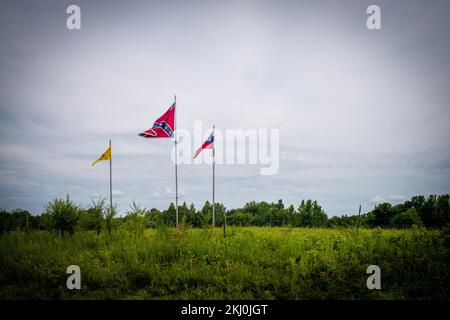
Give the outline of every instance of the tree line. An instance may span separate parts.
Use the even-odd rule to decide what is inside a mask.
[[[430,228],[440,228],[450,225],[450,195],[443,195],[415,196],[401,204],[393,205],[387,202],[376,205],[373,210],[361,215],[352,215],[334,216],[329,218],[317,201],[309,199],[301,201],[297,208],[292,205],[286,206],[281,199],[274,203],[250,201],[242,208],[227,210],[223,204],[215,203],[216,226],[222,225],[225,217],[227,225],[240,226],[279,226],[302,227],[360,227],[408,228],[414,225]],[[99,233],[104,230],[108,232],[121,225],[136,231],[163,226],[175,226],[176,207],[172,202],[167,209],[161,211],[155,208],[147,209],[133,203],[123,216],[117,216],[117,207],[109,209],[104,198],[94,202],[85,208],[75,204],[68,195],[65,198],[57,198],[47,204],[42,215],[33,215],[26,210],[18,209],[10,211],[0,209],[0,233],[16,230],[51,230],[72,233],[78,230],[93,230]],[[211,227],[212,219],[212,204],[207,200],[199,211],[193,204],[189,205],[183,203],[179,208],[179,218],[182,225],[197,228]]]

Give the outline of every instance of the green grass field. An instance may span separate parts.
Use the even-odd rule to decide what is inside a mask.
[[[6,233],[0,236],[0,298],[5,299],[249,299],[449,299],[450,276],[450,251],[448,247],[448,237],[442,232],[422,229],[402,230],[362,229],[357,236],[355,229],[316,229],[261,227],[229,227],[227,238],[223,238],[221,229],[152,229],[137,231],[121,228],[111,234],[82,231],[61,236],[47,231],[17,232]],[[81,290],[67,290],[66,285],[66,268],[70,265],[78,265],[81,269]],[[367,275],[366,270],[371,263],[381,267],[381,290],[368,290],[366,286]]]

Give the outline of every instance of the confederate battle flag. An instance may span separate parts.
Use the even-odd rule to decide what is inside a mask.
[[[151,128],[138,135],[147,138],[169,138],[173,137],[175,128],[175,111],[176,103],[174,103],[163,115],[156,120]]]

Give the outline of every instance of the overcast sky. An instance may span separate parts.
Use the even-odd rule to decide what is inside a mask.
[[[49,200],[68,194],[83,207],[99,197],[109,197],[109,167],[105,161],[92,168],[91,164],[107,147],[108,139],[113,139],[113,196],[122,214],[134,201],[146,207],[166,208],[174,198],[174,169],[170,157],[171,143],[167,140],[147,140],[137,136],[168,108],[177,94],[178,127],[192,130],[194,121],[202,121],[206,131],[214,122],[219,129],[280,128],[280,169],[277,175],[260,177],[258,165],[218,165],[216,169],[216,199],[228,208],[240,207],[250,200],[274,202],[280,199],[297,207],[301,199],[316,198],[329,215],[355,214],[360,203],[365,213],[380,201],[398,203],[418,194],[450,193],[450,143],[449,139],[450,101],[450,2],[444,1],[97,1],[15,1],[2,1],[0,15],[0,207],[28,209],[37,215]],[[211,198],[211,166],[203,164],[179,166],[180,200],[200,205]],[[81,8],[81,30],[67,30],[66,6],[77,3]],[[366,8],[370,3],[381,6],[381,30],[368,31]]]

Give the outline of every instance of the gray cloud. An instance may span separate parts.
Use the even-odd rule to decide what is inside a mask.
[[[177,94],[179,126],[191,130],[194,120],[202,120],[205,126],[215,123],[218,128],[280,128],[281,142],[280,172],[277,176],[261,177],[256,166],[217,166],[217,198],[228,207],[240,206],[251,200],[275,201],[279,198],[296,205],[304,197],[316,198],[330,214],[352,213],[360,203],[369,209],[375,196],[394,202],[415,194],[450,193],[449,118],[450,46],[448,13],[450,5],[447,1],[435,1],[431,4],[420,1],[378,1],[382,11],[382,30],[368,31],[365,26],[367,1],[151,1],[79,1],[82,12],[82,31],[70,31],[65,28],[65,8],[71,1],[50,1],[5,1],[0,15],[0,205],[8,208],[23,207],[39,214],[46,201],[69,192],[78,203],[88,204],[91,198],[108,196],[108,166],[102,162],[92,169],[91,164],[106,148],[108,139],[113,139],[115,200],[123,212],[134,200],[146,206],[164,208],[173,200],[174,170],[170,158],[171,142],[141,140],[136,134],[151,125]],[[180,165],[180,199],[198,205],[211,197],[211,168],[206,165],[192,166]]]

